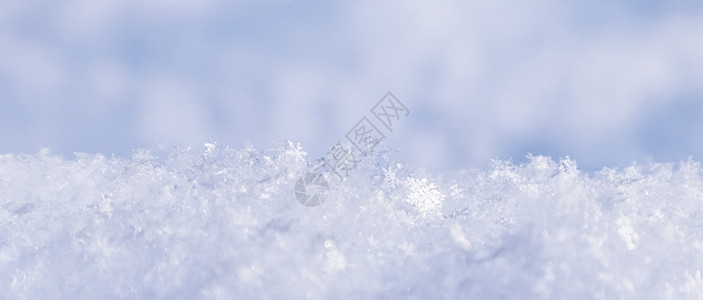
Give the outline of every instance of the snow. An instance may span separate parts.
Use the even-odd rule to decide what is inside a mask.
[[[606,169],[593,173],[582,173],[573,160],[530,155],[524,164],[496,160],[490,169],[431,175],[400,162],[394,150],[380,147],[342,182],[330,181],[329,197],[321,206],[305,207],[294,198],[294,184],[308,169],[305,162],[312,161],[299,146],[287,141],[262,150],[251,146],[233,148],[210,142],[203,147],[159,147],[135,152],[131,158],[109,158],[99,154],[79,154],[68,160],[44,150],[32,155],[0,154],[0,297],[4,299],[189,299],[298,298],[321,299],[356,298],[424,299],[461,298],[612,299],[616,298],[697,299],[703,296],[703,181],[700,162],[634,164],[623,170]]]

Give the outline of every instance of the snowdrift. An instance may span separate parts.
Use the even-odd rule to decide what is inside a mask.
[[[353,298],[425,299],[462,298],[613,299],[617,298],[698,299],[703,298],[703,183],[700,163],[690,160],[675,164],[634,165],[623,170],[606,169],[584,175],[573,160],[531,156],[524,165],[499,160],[488,170],[430,176],[397,161],[398,154],[382,148],[362,161],[343,183],[332,180],[326,202],[311,208],[299,204],[292,193],[297,179],[308,171],[309,159],[299,146],[286,142],[268,149],[222,147],[211,142],[196,148],[160,148],[138,151],[129,159],[105,157],[99,154],[79,154],[68,160],[44,151],[31,155],[0,155],[0,297],[7,299],[270,299],[293,298],[328,299]]]

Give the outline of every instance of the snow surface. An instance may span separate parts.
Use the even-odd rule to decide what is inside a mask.
[[[443,298],[664,299],[701,299],[703,295],[703,181],[700,163],[690,160],[675,164],[634,165],[621,171],[609,169],[590,174],[580,173],[575,162],[567,158],[557,161],[541,156],[529,156],[526,164],[498,161],[488,170],[430,176],[399,162],[393,150],[381,149],[366,159],[341,183],[332,182],[328,200],[318,207],[308,208],[297,202],[292,192],[297,178],[307,171],[306,163],[311,160],[299,146],[286,142],[267,149],[233,148],[207,143],[204,148],[158,148],[136,152],[130,159],[108,158],[99,154],[80,154],[68,161],[45,150],[33,155],[0,155],[0,294],[3,299],[244,299],[309,298],[313,299],[368,298],[439,299]]]

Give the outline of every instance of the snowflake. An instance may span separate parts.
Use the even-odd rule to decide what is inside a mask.
[[[401,165],[397,163],[395,171],[390,165],[387,169],[381,169],[384,173],[384,182],[388,184],[394,188],[400,184],[400,180],[396,176],[398,171],[401,167]]]
[[[457,185],[459,184],[455,184],[450,187],[451,193],[450,195],[453,197],[457,198],[461,198],[464,196],[463,191],[464,193],[464,189],[461,188]]]
[[[306,162],[305,157],[307,156],[307,152],[305,152],[299,143],[295,144],[294,144],[290,141],[288,141],[288,148],[289,149],[285,150],[285,154],[295,157],[296,161],[299,162]]]
[[[438,186],[424,178],[420,180],[413,178],[405,178],[405,185],[410,191],[410,192],[406,201],[416,207],[424,217],[429,213],[436,212],[441,208],[445,195],[438,190]]]

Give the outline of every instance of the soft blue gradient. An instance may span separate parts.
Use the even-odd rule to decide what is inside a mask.
[[[699,1],[539,1],[522,4],[511,1],[447,1],[440,3],[421,1],[350,2],[298,1],[159,1],[0,1],[0,152],[35,152],[44,146],[69,158],[76,152],[102,152],[123,156],[154,143],[199,145],[210,137],[238,147],[249,141],[261,146],[282,138],[300,142],[313,158],[321,155],[347,132],[390,89],[411,111],[386,142],[400,149],[405,159],[415,167],[441,171],[487,166],[492,158],[523,160],[526,153],[560,156],[568,155],[587,170],[630,165],[632,161],[675,161],[703,155],[703,61],[703,4]]]

